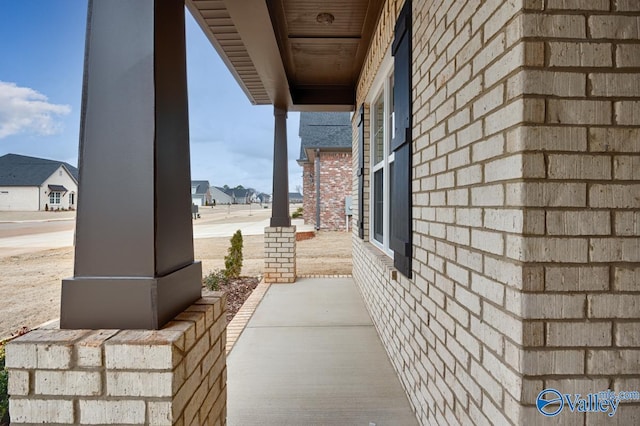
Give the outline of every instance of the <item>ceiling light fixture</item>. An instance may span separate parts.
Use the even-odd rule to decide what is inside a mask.
[[[319,13],[316,18],[317,22],[326,25],[332,24],[335,18],[331,13],[322,12],[324,13]]]

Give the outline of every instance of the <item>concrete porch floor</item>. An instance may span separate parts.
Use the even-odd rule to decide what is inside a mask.
[[[301,278],[294,284],[275,284],[271,286],[228,357],[228,425],[234,425],[404,425],[416,425],[416,419],[368,314],[358,290],[351,278]]]

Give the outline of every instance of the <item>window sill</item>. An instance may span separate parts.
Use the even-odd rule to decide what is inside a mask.
[[[375,240],[369,240],[368,242],[372,247],[380,252],[380,254],[390,258],[391,263],[393,264],[393,252],[389,249],[390,250],[385,249],[383,245],[377,241]]]
[[[372,256],[374,260],[383,268],[385,276],[388,276],[389,280],[397,281],[398,273],[397,269],[393,266],[393,259],[387,253],[382,250],[376,245],[370,242],[364,242],[363,245]]]

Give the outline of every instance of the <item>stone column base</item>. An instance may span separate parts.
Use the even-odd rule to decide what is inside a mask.
[[[288,227],[269,227],[265,228],[264,241],[265,239],[265,258],[264,281],[267,283],[291,283],[295,282],[296,276],[296,226]]]
[[[201,298],[160,330],[35,330],[9,343],[6,348],[6,366],[9,371],[10,412],[12,425],[40,423],[86,425],[92,424],[175,425],[206,424],[226,424],[226,297],[221,293],[215,297]]]

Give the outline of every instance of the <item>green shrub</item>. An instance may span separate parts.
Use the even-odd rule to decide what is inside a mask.
[[[291,217],[295,219],[295,218],[299,218],[303,216],[303,209],[304,208],[300,207],[293,213],[292,213]]]
[[[237,230],[230,240],[232,246],[228,249],[228,253],[225,257],[225,277],[228,279],[238,278],[241,272],[243,260],[242,247],[243,249],[243,238],[240,230]]]
[[[10,424],[9,423],[8,378],[8,372],[5,368],[5,354],[4,343],[0,343],[0,425]]]
[[[207,275],[203,280],[205,285],[209,290],[216,291],[220,291],[220,285],[227,282],[226,274],[224,270],[217,269]]]

